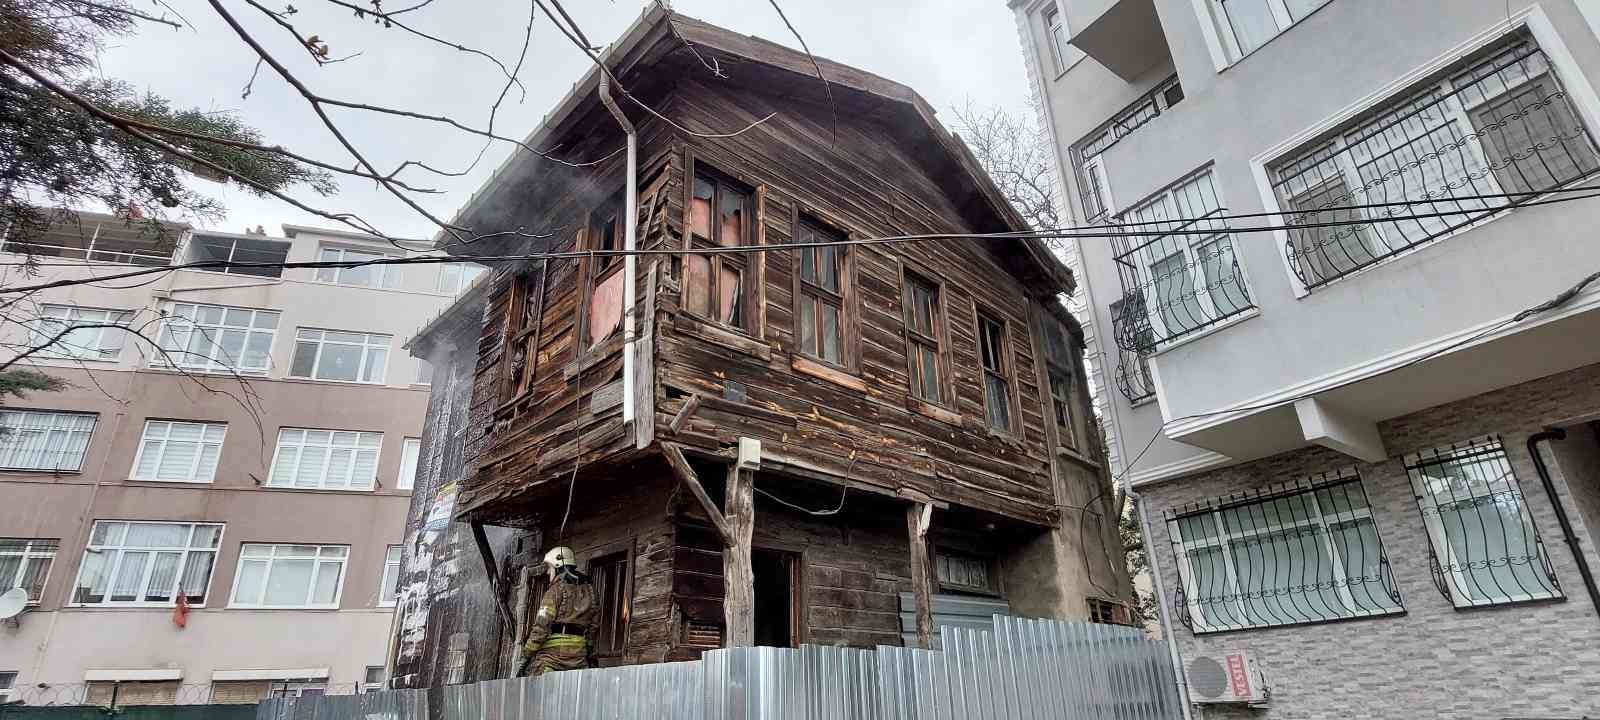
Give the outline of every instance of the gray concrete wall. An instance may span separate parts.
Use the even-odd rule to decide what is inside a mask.
[[[1199,636],[1180,625],[1173,629],[1185,662],[1201,653],[1248,649],[1272,691],[1270,707],[1264,710],[1207,709],[1204,717],[1305,718],[1451,718],[1576,717],[1600,712],[1600,649],[1600,616],[1586,593],[1525,445],[1527,437],[1545,426],[1600,410],[1600,366],[1590,366],[1388,421],[1380,429],[1393,457],[1382,463],[1357,465],[1405,610],[1404,614],[1290,627],[1250,629]],[[1565,596],[1564,600],[1458,611],[1433,585],[1426,531],[1400,456],[1491,434],[1499,434]],[[1350,466],[1350,458],[1322,448],[1311,448],[1148,487],[1142,492],[1153,518],[1152,559],[1168,589],[1180,583],[1166,524],[1157,520],[1164,510]],[[1575,499],[1566,489],[1581,471],[1559,463],[1551,469],[1561,500],[1571,510]],[[1600,559],[1593,538],[1580,527],[1582,547],[1593,567]]]

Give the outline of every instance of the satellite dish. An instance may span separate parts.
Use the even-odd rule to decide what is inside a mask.
[[[11,619],[22,613],[25,609],[29,600],[27,590],[20,588],[13,588],[0,595],[0,619]]]

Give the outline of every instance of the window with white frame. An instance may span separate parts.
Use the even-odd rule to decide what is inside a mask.
[[[15,689],[15,683],[18,673],[14,671],[0,672],[0,704],[11,702]]]
[[[281,278],[283,269],[280,264],[287,261],[290,245],[287,241],[262,237],[246,237],[194,234],[190,240],[186,262],[221,262],[242,264],[200,268],[211,272],[272,278]],[[245,265],[244,263],[262,263],[262,266]]]
[[[267,487],[344,490],[371,490],[374,486],[382,441],[382,433],[352,431],[281,428],[274,459],[267,483]]]
[[[382,384],[385,380],[387,361],[392,335],[300,328],[296,334],[296,341],[289,376],[323,380]]]
[[[394,606],[397,601],[399,592],[398,587],[401,566],[402,552],[402,545],[392,545],[387,548],[379,592],[379,606]]]
[[[1057,6],[1053,0],[1043,10],[1041,15],[1045,28],[1047,41],[1056,74],[1063,73],[1078,61],[1085,56],[1085,52],[1069,44],[1069,31]]]
[[[340,545],[307,545],[243,543],[241,547],[239,565],[229,607],[260,608],[336,609],[339,602],[350,546]]]
[[[305,679],[303,680],[292,680],[274,681],[270,683],[267,695],[269,699],[279,699],[313,697],[327,695],[327,685],[326,681],[314,679]]]
[[[418,359],[417,364],[417,375],[414,384],[419,385],[431,385],[433,380],[434,368],[433,364],[426,360]]]
[[[470,263],[440,263],[439,267],[435,290],[444,294],[456,295],[467,289],[487,269],[483,266]]]
[[[1330,1],[1328,0],[1203,0],[1207,5],[1220,41],[1229,59],[1235,61],[1250,53]]]
[[[400,286],[401,270],[399,265],[385,264],[353,267],[330,267],[318,268],[315,276],[318,281],[361,287],[395,288]],[[386,253],[337,247],[321,247],[318,261],[325,262],[354,263],[375,261],[395,257]]]
[[[1125,295],[1124,312],[1139,311],[1140,317],[1123,318],[1116,337],[1125,349],[1148,353],[1155,347],[1127,347],[1128,341],[1142,336],[1157,344],[1207,327],[1253,307],[1234,249],[1233,235],[1226,233],[1226,223],[1214,219],[1222,209],[1209,167],[1173,185],[1119,216],[1119,221],[1140,235],[1113,238],[1116,260]]]
[[[1309,290],[1443,236],[1600,170],[1600,152],[1547,58],[1531,36],[1519,31],[1403,90],[1331,133],[1268,164],[1277,203],[1291,224],[1315,225],[1288,231],[1287,260],[1304,287]]]
[[[80,470],[96,421],[94,414],[56,412],[33,410],[0,410],[0,469],[59,471],[76,472]]]
[[[360,690],[363,693],[382,692],[386,687],[388,676],[387,670],[385,666],[366,666],[362,684]]]
[[[173,605],[181,593],[192,606],[204,606],[224,525],[211,523],[116,521],[95,521],[73,592],[72,603],[80,605]]]
[[[158,341],[160,349],[151,360],[154,366],[176,367],[205,372],[263,373],[269,368],[271,351],[279,317],[278,311],[189,303],[173,303],[164,309]]]
[[[29,603],[39,603],[58,547],[58,541],[54,539],[0,538],[0,593],[16,588],[27,590]]]
[[[1298,486],[1236,502],[1237,496],[1228,501],[1168,515],[1167,526],[1182,581],[1177,602],[1179,619],[1197,633],[1294,624],[1395,613],[1403,610],[1360,478],[1352,470],[1306,488]]]
[[[403,442],[400,471],[396,481],[395,488],[399,490],[408,490],[413,488],[418,464],[420,449],[420,438],[405,438]]]
[[[205,423],[147,419],[131,475],[133,480],[168,481],[208,483],[213,481],[227,427],[226,423]]]
[[[78,307],[65,305],[43,304],[33,326],[30,344],[36,346],[48,344],[36,356],[88,360],[116,360],[121,353],[127,334],[126,328],[133,317],[133,311]]]
[[[1430,555],[1435,566],[1434,579],[1439,590],[1459,608],[1502,604],[1563,597],[1551,563],[1500,439],[1493,437],[1454,446],[1430,450],[1406,457],[1407,469],[1428,536]]]

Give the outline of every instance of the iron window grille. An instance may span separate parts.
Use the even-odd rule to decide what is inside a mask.
[[[1071,149],[1086,223],[1095,224],[1103,222],[1111,213],[1103,168],[1096,165],[1099,155],[1183,100],[1184,93],[1177,76],[1173,75],[1093,130],[1073,145]]]
[[[1521,33],[1449,69],[1270,168],[1274,192],[1289,224],[1346,223],[1355,224],[1289,230],[1285,250],[1291,269],[1308,291],[1469,226],[1600,170],[1600,153],[1545,55],[1525,33]],[[1439,212],[1437,217],[1390,219]],[[1350,206],[1392,204],[1362,209]],[[1506,193],[1513,197],[1486,197]]]
[[[1196,634],[1370,617],[1403,612],[1403,604],[1358,473],[1351,469],[1331,475],[1325,474],[1263,492],[1243,493],[1167,512],[1168,531],[1181,580],[1175,595],[1176,616]]]
[[[1147,358],[1139,353],[1122,350],[1118,341],[1117,365],[1115,369],[1115,378],[1119,390],[1131,404],[1139,404],[1155,396],[1155,386]],[[1128,296],[1111,304],[1114,332],[1124,330],[1120,323],[1121,318],[1135,318],[1143,315],[1143,297]],[[1136,334],[1132,343],[1139,345],[1154,346],[1153,334],[1146,323],[1129,329]]]
[[[1406,457],[1406,468],[1428,536],[1434,584],[1458,608],[1473,607],[1562,598],[1563,594],[1548,555],[1499,437],[1489,437],[1459,446],[1430,450]]]
[[[1112,238],[1123,294],[1113,321],[1114,336],[1120,348],[1143,355],[1151,354],[1163,343],[1194,333],[1255,308],[1234,251],[1234,237],[1226,232],[1226,223],[1218,218],[1222,209],[1212,181],[1210,168],[1183,179],[1120,216],[1120,221],[1136,223],[1128,228],[1139,235]]]

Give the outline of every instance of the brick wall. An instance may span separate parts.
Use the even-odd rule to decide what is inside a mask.
[[[1180,625],[1174,628],[1185,663],[1196,654],[1243,648],[1249,652],[1273,692],[1268,710],[1209,706],[1198,717],[1307,718],[1441,718],[1574,717],[1600,715],[1600,623],[1527,450],[1527,436],[1552,424],[1565,424],[1600,411],[1600,365],[1594,365],[1386,421],[1379,426],[1390,459],[1374,465],[1317,446],[1140,489],[1155,535],[1149,544],[1169,598],[1179,581],[1168,531],[1160,515],[1165,509],[1355,465],[1359,471],[1406,610],[1404,614],[1317,624],[1197,635]],[[1500,434],[1566,600],[1458,611],[1435,587],[1431,577],[1428,538],[1404,468],[1403,455],[1491,434]],[[1544,453],[1593,568],[1600,570],[1600,561],[1568,487],[1592,498],[1600,480],[1572,470],[1567,478],[1549,450]],[[1592,441],[1592,435],[1575,434],[1573,441]]]

